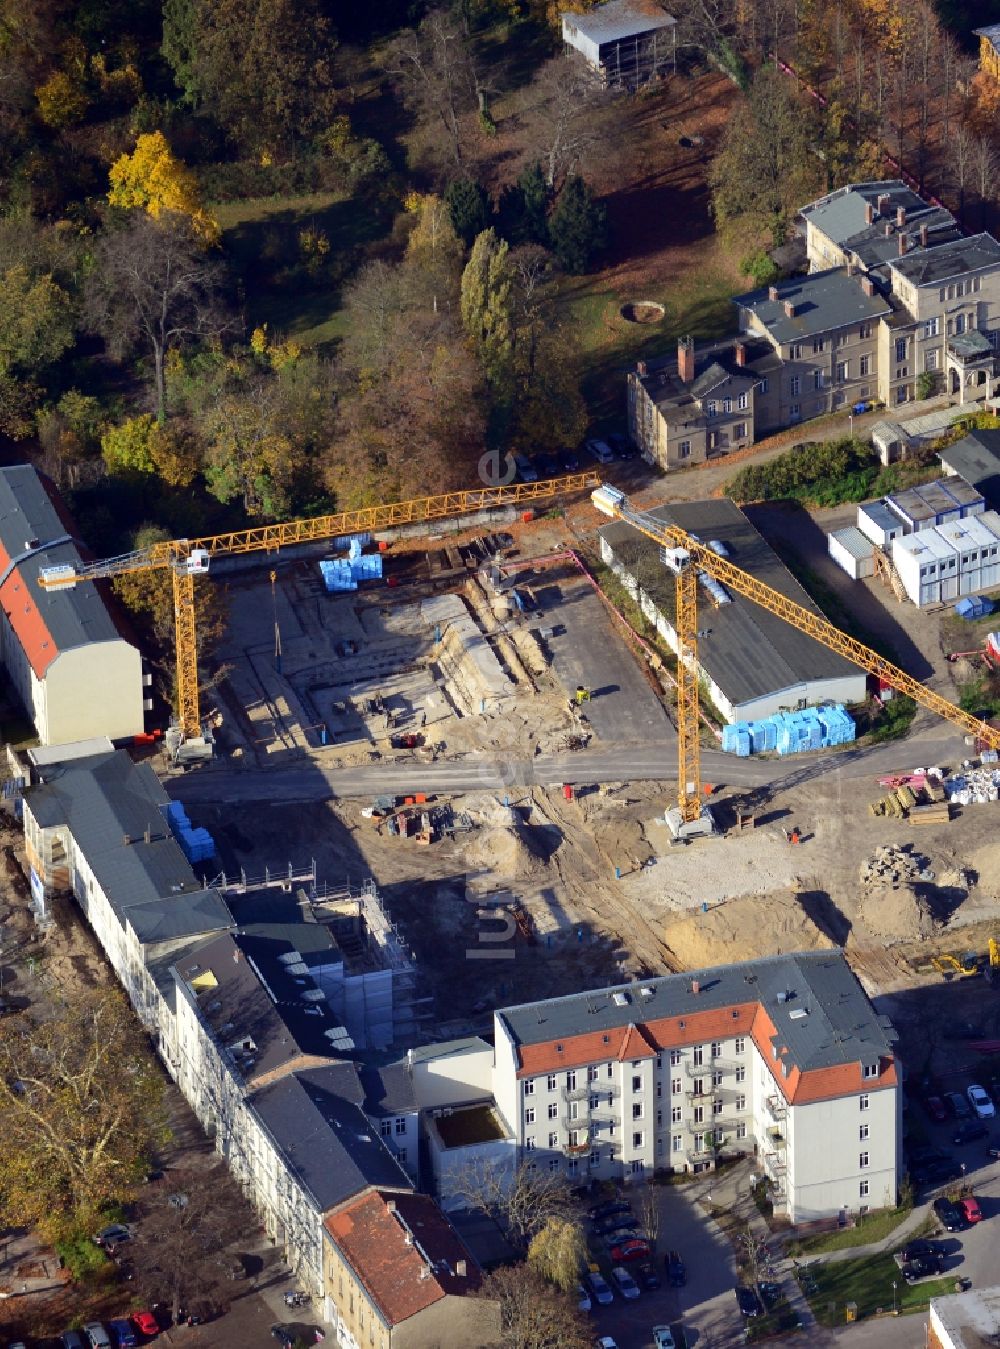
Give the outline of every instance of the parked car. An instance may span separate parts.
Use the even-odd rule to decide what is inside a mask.
[[[734,1290],[741,1315],[747,1318],[753,1318],[763,1314],[763,1308],[755,1291],[749,1287],[737,1286]]]
[[[970,1084],[967,1088],[966,1094],[969,1102],[977,1118],[981,1119],[994,1118],[996,1114],[994,1102],[984,1088],[978,1084]]]
[[[639,1298],[640,1290],[636,1282],[628,1271],[622,1267],[616,1265],[611,1271],[613,1279],[623,1297],[628,1300]]]
[[[612,1336],[600,1336],[595,1342],[596,1349],[618,1349],[617,1343]]]
[[[936,1122],[943,1122],[948,1118],[948,1113],[944,1103],[939,1096],[930,1096],[923,1099],[923,1105],[926,1112],[931,1119]]]
[[[776,1282],[769,1280],[765,1280],[757,1282],[756,1289],[759,1297],[765,1308],[770,1309],[781,1300],[782,1294],[781,1286]]]
[[[625,433],[615,432],[608,436],[608,442],[616,457],[622,460],[632,459],[637,451]]]
[[[585,446],[587,450],[595,460],[602,464],[607,464],[613,461],[614,455],[611,449],[605,441],[598,439],[591,439],[586,441]]]
[[[588,1274],[586,1281],[594,1300],[601,1306],[610,1305],[614,1300],[613,1291],[602,1275],[596,1271]]]
[[[671,1285],[675,1287],[683,1286],[686,1281],[686,1269],[679,1253],[674,1250],[669,1250],[664,1258],[665,1266]]]
[[[910,1167],[910,1175],[912,1180],[918,1184],[930,1183],[935,1184],[941,1184],[956,1177],[960,1172],[960,1168],[951,1156],[943,1155],[935,1158],[913,1163]]]
[[[574,473],[578,471],[580,466],[579,454],[576,450],[566,449],[560,453],[560,466],[563,471],[569,473]]]
[[[81,1333],[75,1330],[67,1330],[62,1333],[62,1341],[63,1349],[87,1349],[85,1341]]]
[[[918,1238],[909,1242],[899,1251],[894,1254],[894,1260],[901,1266],[914,1260],[929,1257],[943,1258],[946,1253],[944,1242]]]
[[[971,1117],[972,1111],[965,1097],[955,1092],[945,1093],[944,1100],[954,1117],[961,1119],[966,1119]]]
[[[93,1240],[100,1248],[107,1248],[116,1246],[131,1239],[131,1228],[119,1223],[114,1223],[107,1226],[93,1235]]]
[[[557,456],[551,452],[544,451],[537,454],[535,458],[535,465],[540,475],[546,478],[558,476],[560,472],[560,466]]]
[[[112,1343],[109,1335],[103,1324],[99,1322],[91,1322],[85,1324],[83,1328],[85,1338],[91,1349],[112,1349]]]
[[[604,1238],[619,1231],[630,1230],[635,1230],[638,1224],[631,1214],[615,1214],[593,1225],[593,1232],[596,1237]]]
[[[589,1313],[592,1309],[592,1301],[589,1293],[582,1283],[577,1286],[578,1304],[578,1309],[582,1312]]]
[[[140,1310],[131,1314],[131,1320],[141,1334],[152,1337],[159,1334],[160,1327],[156,1317],[151,1310]]]
[[[610,1249],[614,1246],[619,1244],[623,1241],[640,1238],[640,1234],[634,1224],[630,1224],[626,1227],[617,1227],[611,1232],[606,1234],[603,1238],[605,1249]]]
[[[952,1142],[956,1145],[964,1145],[976,1140],[988,1137],[989,1132],[985,1125],[978,1121],[970,1121],[961,1122],[956,1128],[952,1136]]]
[[[653,1338],[655,1349],[676,1349],[674,1336],[670,1327],[665,1325],[653,1326]]]
[[[654,1291],[661,1286],[661,1282],[653,1264],[649,1262],[645,1262],[638,1265],[635,1271],[636,1277],[645,1291]]]
[[[631,1215],[632,1211],[630,1203],[622,1200],[609,1200],[595,1206],[588,1211],[588,1218],[593,1222],[600,1222],[616,1214],[622,1214]]]
[[[959,1206],[964,1217],[967,1223],[973,1225],[980,1222],[983,1216],[977,1199],[973,1196],[965,1196],[960,1201]]]
[[[652,1253],[650,1245],[645,1239],[637,1238],[630,1238],[611,1248],[609,1254],[613,1264],[625,1263],[637,1260],[647,1260]]]
[[[904,1280],[908,1283],[913,1283],[917,1281],[940,1273],[943,1263],[940,1257],[924,1256],[905,1263],[900,1267]]]
[[[963,1216],[955,1205],[944,1195],[934,1201],[933,1208],[934,1212],[947,1231],[962,1231],[965,1226],[965,1221]]]
[[[538,479],[538,473],[532,461],[526,456],[519,453],[514,453],[513,458],[518,478],[523,482],[527,483],[536,482]]]
[[[134,1328],[126,1319],[116,1319],[108,1322],[108,1330],[117,1349],[135,1349],[139,1344],[138,1336]]]

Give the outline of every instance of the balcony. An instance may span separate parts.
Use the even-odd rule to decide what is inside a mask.
[[[701,1065],[697,1065],[690,1059],[684,1059],[685,1074],[690,1078],[704,1077],[710,1079],[713,1072],[733,1073],[739,1065],[736,1061],[720,1058],[706,1058]]]
[[[765,1170],[769,1177],[776,1180],[785,1176],[787,1171],[784,1155],[776,1151],[772,1151],[764,1154],[764,1162]]]
[[[568,1087],[564,1085],[561,1093],[564,1100],[579,1100],[590,1095],[592,1090],[593,1084],[585,1082],[574,1087]]]
[[[781,1129],[775,1126],[771,1126],[766,1129],[765,1133],[766,1141],[773,1149],[780,1150],[786,1149],[787,1145],[787,1141]]]
[[[779,1096],[773,1095],[765,1099],[765,1110],[768,1116],[775,1122],[780,1123],[785,1120],[787,1113],[787,1107],[785,1101]]]

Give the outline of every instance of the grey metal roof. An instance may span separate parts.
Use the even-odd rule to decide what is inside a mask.
[[[293,960],[297,949],[291,941],[228,932],[198,949],[192,956],[176,964],[177,975],[197,999],[200,1012],[221,1045],[231,1047],[249,1039],[254,1045],[240,1071],[248,1081],[262,1078],[299,1060],[303,1055],[333,1060],[339,1052],[332,1033],[341,1028],[304,964]]]
[[[407,1051],[408,1062],[417,1063],[432,1062],[442,1057],[470,1053],[478,1053],[491,1050],[491,1045],[481,1036],[470,1036],[418,1046]]]
[[[843,245],[867,229],[866,208],[869,203],[875,204],[880,196],[888,196],[893,220],[900,205],[909,213],[928,209],[926,203],[901,180],[881,180],[846,185],[801,208],[799,213],[836,244]]]
[[[40,568],[63,564],[78,564],[82,556],[72,541],[31,553],[17,564],[17,570],[24,579],[32,602],[43,619],[57,649],[62,651],[96,642],[123,640],[95,585],[90,583],[59,591],[45,591],[36,583]],[[72,525],[66,516],[61,518],[41,476],[30,464],[0,468],[0,543],[10,562],[22,556],[34,541],[42,545],[71,533]]]
[[[677,21],[653,0],[608,0],[605,4],[600,5],[586,13],[567,12],[560,14],[560,18],[566,18],[582,33],[592,41],[600,45],[638,36],[656,29],[674,26]]]
[[[413,1089],[412,1076],[406,1060],[379,1066],[370,1065],[361,1068],[360,1076],[365,1092],[364,1110],[367,1115],[395,1115],[417,1111],[418,1105]]]
[[[769,288],[762,288],[733,298],[735,304],[754,313],[776,343],[788,344],[856,323],[876,319],[890,312],[890,305],[877,290],[873,296],[865,295],[858,275],[850,276],[845,268],[836,268],[777,284],[777,300],[769,299]],[[795,313],[789,318],[784,307],[789,300],[795,307]]]
[[[288,1075],[255,1093],[248,1102],[270,1136],[290,1172],[310,1196],[321,1214],[370,1187],[411,1191],[413,1185],[359,1108],[354,1064],[343,1064]]]
[[[134,763],[124,749],[38,767],[42,782],[26,792],[26,804],[41,827],[67,826],[121,922],[131,921],[134,910],[136,935],[143,941],[164,940],[187,933],[206,932],[232,927],[232,915],[217,891],[205,889],[172,835],[161,808],[170,800],[148,763]]]
[[[767,611],[734,594],[732,603],[713,609],[701,592],[698,655],[700,665],[735,705],[816,680],[838,678],[858,672],[846,660]],[[673,523],[705,542],[717,540],[727,547],[731,561],[781,593],[814,612],[822,612],[736,505],[726,497],[698,502],[675,503],[649,512],[655,517]],[[661,597],[672,615],[674,580],[660,561],[658,546],[624,522],[616,521],[599,531],[628,570],[639,575],[640,583],[655,601]]]
[[[976,430],[954,444],[939,452],[941,462],[981,493],[991,507],[1000,509],[1000,430]]]
[[[855,525],[850,525],[833,532],[831,536],[857,560],[861,560],[874,556],[874,543]]]
[[[1000,260],[1000,244],[990,234],[982,233],[970,238],[962,238],[927,249],[918,249],[889,263],[889,267],[917,286],[937,284],[944,280],[996,265]]]
[[[509,1030],[516,1046],[567,1040],[574,1036],[635,1025],[649,1025],[661,1020],[753,1002],[762,1004],[793,1064],[804,1071],[875,1059],[892,1053],[892,1043],[883,1025],[839,949],[786,955],[667,976],[503,1009],[496,1014]],[[671,1043],[684,1043],[683,1030],[671,1031]],[[612,998],[616,992],[625,993],[628,1001],[619,1007]],[[653,993],[643,996],[639,988],[650,988]],[[807,1008],[807,1016],[793,1015]]]
[[[994,24],[973,30],[974,35],[986,38],[994,47],[995,49],[1000,50],[1000,24]]]

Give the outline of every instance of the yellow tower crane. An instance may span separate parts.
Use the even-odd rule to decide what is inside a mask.
[[[603,485],[592,493],[593,505],[604,514],[626,522],[661,546],[661,558],[676,577],[677,695],[678,717],[678,808],[680,832],[702,818],[700,767],[699,694],[697,651],[697,587],[699,573],[705,573],[728,588],[774,614],[902,694],[948,720],[991,747],[1000,749],[1000,731],[967,713],[859,641],[840,631],[829,621],[758,580],[680,528],[630,506],[626,496],[613,486]]]
[[[599,485],[599,478],[595,472],[583,472],[535,482],[482,487],[294,521],[257,526],[203,538],[156,542],[147,548],[102,561],[40,569],[39,585],[50,590],[70,588],[79,583],[165,568],[171,571],[173,586],[177,691],[177,723],[167,741],[175,757],[203,758],[211,755],[211,744],[201,724],[196,635],[195,578],[208,572],[212,558],[256,552],[274,552],[284,547],[465,515],[496,508],[525,506]]]

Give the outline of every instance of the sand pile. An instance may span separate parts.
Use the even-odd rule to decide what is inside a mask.
[[[665,923],[664,940],[682,967],[693,969],[730,961],[750,959],[804,950],[828,948],[834,944],[807,915],[795,892],[780,892],[775,894],[748,896],[726,901],[704,913],[698,912]]]
[[[972,851],[965,860],[969,869],[977,874],[981,897],[1000,898],[1000,843],[988,843]]]
[[[857,923],[863,926],[871,936],[888,940],[915,940],[932,935],[937,925],[929,903],[907,883],[874,885],[862,891],[857,913]]]
[[[482,822],[465,847],[465,859],[470,869],[484,869],[508,879],[533,875],[545,867],[543,839],[534,840],[532,827],[524,824],[517,812],[488,799],[481,810],[473,812]]]

